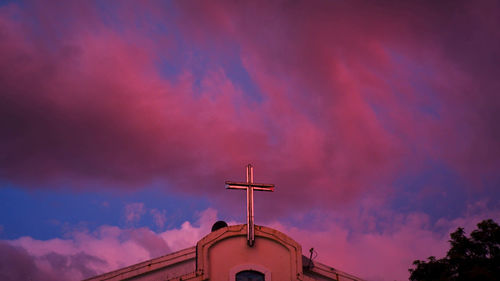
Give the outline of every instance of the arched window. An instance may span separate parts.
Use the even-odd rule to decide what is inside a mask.
[[[244,270],[246,271],[241,271],[236,274],[236,281],[265,281],[265,275],[262,273],[257,271],[251,270]]]

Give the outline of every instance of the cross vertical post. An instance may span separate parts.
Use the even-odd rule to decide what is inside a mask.
[[[255,239],[254,236],[254,219],[253,198],[253,189],[251,185],[253,182],[253,166],[249,164],[246,168],[247,176],[247,185],[248,183],[247,192],[247,228],[248,226],[247,235],[247,241],[249,242],[249,246],[253,247],[253,243]]]
[[[246,183],[239,182],[225,181],[226,189],[245,189],[247,193],[247,242],[250,247],[253,247],[255,241],[254,230],[255,232],[254,221],[254,203],[253,190],[274,192],[274,184],[259,184],[253,182],[253,167],[250,163],[246,168]]]

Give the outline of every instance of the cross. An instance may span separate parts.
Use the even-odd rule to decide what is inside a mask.
[[[246,168],[246,182],[237,182],[225,181],[226,189],[241,189],[247,191],[247,242],[250,247],[253,247],[255,241],[254,232],[254,223],[253,190],[262,191],[274,192],[274,184],[262,184],[253,182],[253,166],[249,163]]]

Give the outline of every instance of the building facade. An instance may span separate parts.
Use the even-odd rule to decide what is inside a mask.
[[[215,281],[300,281],[323,280],[356,281],[361,279],[310,259],[302,254],[301,245],[283,233],[271,228],[255,225],[255,245],[249,246],[247,242],[247,224],[223,227],[212,232],[197,242],[196,246],[124,268],[88,279],[87,281],[102,281],[133,280],[150,281],[169,280]]]

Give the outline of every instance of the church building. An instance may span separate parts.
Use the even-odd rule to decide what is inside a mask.
[[[88,279],[85,281],[116,281],[120,280],[161,281],[185,281],[189,280],[196,281],[301,281],[323,280],[352,281],[363,280],[359,278],[318,262],[302,254],[302,249],[300,244],[280,231],[263,226],[254,225],[253,210],[253,191],[274,191],[274,185],[253,183],[253,166],[247,165],[247,182],[226,182],[226,189],[244,189],[247,193],[247,224],[235,225],[228,226],[225,222],[220,221],[215,223],[210,233],[197,242],[195,246],[163,256]]]

